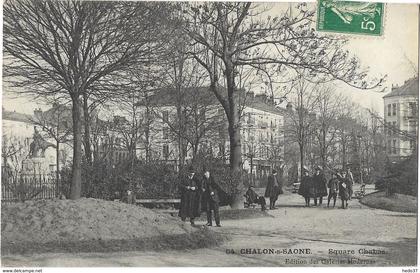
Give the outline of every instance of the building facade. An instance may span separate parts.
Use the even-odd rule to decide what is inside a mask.
[[[418,78],[413,78],[408,80],[401,86],[393,86],[391,92],[383,97],[384,101],[384,125],[386,137],[386,145],[387,155],[391,160],[403,158],[410,156],[415,151],[417,146],[418,126],[418,110],[419,88]]]
[[[277,168],[284,163],[284,109],[279,109],[275,106],[274,101],[269,99],[264,95],[255,96],[249,92],[241,102],[241,118],[240,127],[243,170],[256,178],[267,176],[273,168]],[[228,124],[224,110],[219,103],[208,90],[197,90],[202,88],[187,90],[185,95],[190,97],[187,104],[182,107],[183,111],[187,111],[183,123],[188,123],[188,128],[183,129],[185,157],[186,163],[192,160],[200,150],[229,162],[229,147]],[[172,91],[165,90],[156,93],[153,103],[153,112],[156,113],[152,125],[153,131],[150,139],[152,152],[155,157],[177,166],[179,162],[181,145],[180,134],[176,132],[180,122],[179,108],[176,103],[176,97],[169,95]],[[145,153],[144,148],[138,148],[138,158],[145,159]],[[192,141],[185,141],[186,137]],[[198,140],[195,144],[193,139]],[[202,95],[206,97],[197,98]]]

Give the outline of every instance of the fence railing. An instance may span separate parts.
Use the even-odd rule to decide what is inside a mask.
[[[21,175],[23,174],[16,175],[8,174],[2,171],[1,186],[1,203],[16,202],[28,200],[47,199],[51,199],[57,197],[57,185],[56,180],[54,175]]]

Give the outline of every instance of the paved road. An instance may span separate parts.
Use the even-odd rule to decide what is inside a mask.
[[[112,266],[280,266],[361,266],[412,265],[416,263],[416,226],[417,214],[390,212],[384,210],[372,209],[362,205],[356,200],[352,200],[346,210],[336,208],[316,207],[306,208],[302,206],[304,199],[295,194],[286,193],[280,196],[278,208],[268,212],[273,217],[267,217],[254,219],[228,220],[222,222],[223,228],[214,228],[215,231],[229,235],[231,239],[220,246],[208,249],[190,250],[183,251],[96,253],[72,254],[48,254],[25,256],[12,256],[2,257],[2,266],[94,266],[99,267]],[[261,252],[274,250],[275,254],[249,254],[245,252],[258,252],[259,248]],[[329,249],[342,253],[338,255],[329,253]],[[290,252],[296,251],[301,254],[286,254]],[[370,251],[370,253],[359,254],[359,252]],[[233,250],[234,254],[225,254]],[[381,254],[373,254],[372,249],[376,252]],[[278,250],[282,254],[276,254]]]

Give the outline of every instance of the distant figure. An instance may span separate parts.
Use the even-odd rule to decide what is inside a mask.
[[[310,206],[310,198],[314,196],[314,186],[312,180],[312,179],[309,175],[309,171],[306,169],[303,170],[303,175],[298,192],[298,194],[304,197],[305,199],[305,206],[308,207]]]
[[[269,175],[266,189],[265,194],[264,196],[269,198],[270,200],[270,210],[275,209],[275,203],[277,200],[280,193],[280,185],[277,176],[277,171],[275,170],[273,170],[271,175]]]
[[[339,188],[339,182],[337,174],[334,174],[332,178],[329,180],[328,185],[329,190],[327,207],[329,207],[331,198],[333,198],[333,208],[335,207],[336,203],[337,195]]]
[[[319,197],[319,205],[321,205],[323,200],[323,197],[328,195],[327,190],[327,182],[325,177],[320,167],[318,165],[315,169],[315,174],[314,174],[312,179],[313,181],[313,185],[315,189],[315,193],[314,200],[315,206],[317,206],[317,200]]]
[[[187,216],[190,220],[191,225],[195,225],[194,221],[195,217],[199,217],[201,208],[200,209],[201,184],[199,180],[195,175],[194,169],[190,166],[187,177],[183,178],[179,186],[181,194],[181,201],[180,205],[179,216],[182,221],[186,221]]]
[[[257,196],[259,195],[255,193],[253,186],[249,186],[249,187],[244,196],[245,196],[246,201],[245,201],[247,205],[257,204],[261,205],[261,210],[264,211],[266,210],[266,201],[264,197],[262,196]]]
[[[214,216],[217,228],[221,226],[220,222],[219,209],[219,203],[218,186],[215,182],[213,177],[210,173],[209,170],[205,170],[203,179],[202,184],[203,197],[206,205],[207,221],[207,226],[212,226],[212,211],[214,212]]]
[[[350,168],[348,166],[347,168],[346,174],[347,180],[348,178],[351,183],[350,182],[349,193],[349,200],[353,199],[352,198],[353,192],[354,181],[354,177],[352,173]]]
[[[342,169],[341,174],[342,175],[338,174],[339,184],[339,195],[341,199],[342,203],[342,209],[344,209],[348,207],[349,193],[349,188],[351,184],[351,182],[346,176],[346,171]]]
[[[122,202],[129,204],[134,204],[135,206],[136,202],[136,198],[134,192],[133,194],[130,189],[126,191],[126,195],[122,197]]]

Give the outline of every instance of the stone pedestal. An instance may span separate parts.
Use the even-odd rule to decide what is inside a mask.
[[[45,175],[49,173],[50,172],[49,167],[49,165],[46,159],[47,158],[39,157],[33,157],[35,158],[31,158],[23,160],[22,165],[22,174],[25,175]]]

